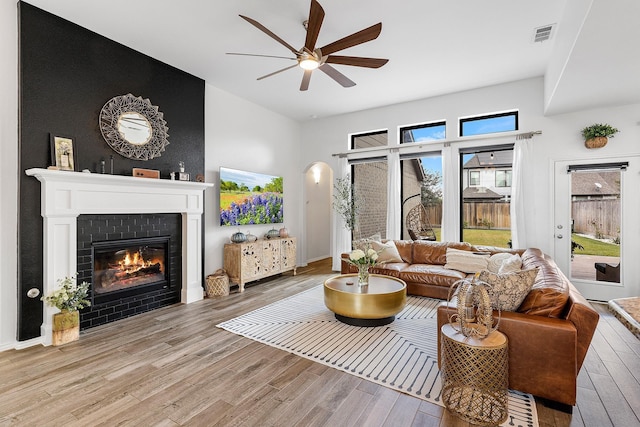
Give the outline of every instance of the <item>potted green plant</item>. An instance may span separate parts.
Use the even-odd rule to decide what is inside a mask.
[[[585,142],[585,146],[588,148],[599,148],[604,147],[607,143],[609,138],[613,138],[614,136],[619,130],[607,124],[602,124],[598,123],[584,128],[581,132],[584,138]]]
[[[78,286],[74,277],[66,277],[63,279],[59,279],[57,289],[41,299],[51,306],[59,309],[60,313],[53,314],[53,325],[52,344],[55,346],[64,344],[79,339],[79,310],[90,305],[90,301],[87,299],[89,283],[83,282]]]

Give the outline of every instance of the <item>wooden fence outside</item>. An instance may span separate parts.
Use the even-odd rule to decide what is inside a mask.
[[[491,224],[490,228],[505,229],[510,229],[510,203],[498,202],[464,202],[464,210],[463,219],[465,227],[472,228],[487,228],[487,222]],[[442,204],[437,204],[425,208],[428,215],[428,219],[432,226],[439,227],[442,223]]]
[[[594,235],[599,238],[610,238],[614,239],[620,236],[620,226],[621,212],[620,199],[600,199],[596,200],[580,200],[572,202],[572,232]]]
[[[506,202],[465,202],[463,212],[463,224],[465,228],[481,228],[504,229],[510,229],[510,203]]]

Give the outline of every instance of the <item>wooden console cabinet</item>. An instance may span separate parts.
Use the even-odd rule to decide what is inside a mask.
[[[239,284],[239,292],[243,292],[245,283],[274,275],[291,270],[296,274],[296,238],[291,236],[286,238],[275,238],[242,243],[229,243],[224,245],[224,267],[231,282]]]

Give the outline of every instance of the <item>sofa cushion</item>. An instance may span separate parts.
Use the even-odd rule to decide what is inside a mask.
[[[410,264],[412,263],[413,241],[407,240],[394,240],[397,249],[403,261]]]
[[[371,248],[378,252],[378,256],[377,263],[398,262],[404,262],[398,251],[395,245],[394,241],[381,242],[373,241],[371,244]]]
[[[541,250],[536,248],[529,248],[522,255],[522,265],[523,269],[527,269],[538,267],[539,270],[531,290],[519,308],[518,312],[534,315],[558,318],[562,319],[569,296],[569,283],[563,274],[559,269],[553,260],[545,256]]]
[[[352,247],[355,251],[355,249],[359,249],[365,251],[370,247],[372,242],[376,241],[379,242],[383,239],[381,239],[381,233],[377,233],[369,237],[358,239],[352,241]]]
[[[503,261],[499,269],[498,273],[503,273],[516,272],[521,270],[522,265],[522,261],[521,257],[517,254],[513,254]]]
[[[487,270],[494,273],[498,273],[503,262],[512,255],[506,252],[501,253],[497,253],[491,256],[487,265]]]
[[[461,271],[467,273],[475,273],[480,271],[486,269],[490,256],[489,254],[476,254],[472,252],[463,250],[459,250],[451,248],[447,248],[446,255],[446,261],[445,268]]]
[[[446,255],[447,248],[471,251],[472,247],[469,243],[463,242],[443,242],[421,241],[413,241],[413,254],[411,262],[415,264],[443,265],[447,264]]]
[[[485,282],[491,286],[487,290],[493,308],[505,311],[516,311],[530,291],[538,272],[536,267],[531,269],[505,273],[501,274],[484,270],[479,273],[478,279]]]
[[[417,264],[412,264],[400,271],[398,277],[399,278],[407,282],[411,282],[421,284],[426,284],[447,287],[449,287],[457,281],[465,278],[466,274],[459,271],[446,269],[441,265]]]
[[[380,274],[398,278],[401,271],[405,270],[410,264],[402,262],[388,262],[390,263],[378,264],[369,268],[369,272],[373,274]]]

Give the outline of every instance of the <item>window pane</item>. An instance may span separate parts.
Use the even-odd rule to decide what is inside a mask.
[[[379,161],[355,164],[352,166],[355,192],[362,202],[361,207],[356,223],[356,230],[354,230],[354,239],[369,237],[379,232],[382,238],[386,238],[387,202],[387,162],[386,161]]]
[[[461,154],[463,163],[462,172],[463,203],[462,212],[462,227],[461,240],[476,245],[508,247],[511,239],[510,226],[510,214],[511,182],[513,150],[498,150]]]
[[[402,176],[402,196],[403,204],[402,209],[403,215],[402,238],[407,240],[412,239],[440,241],[440,231],[442,219],[442,156],[438,154],[429,154],[422,157],[401,160]]]
[[[571,173],[571,240],[571,278],[620,283],[621,205],[621,172],[594,169]]]
[[[402,238],[404,239],[440,241],[440,230],[442,219],[442,157],[440,153],[432,152],[401,160],[402,180]],[[441,140],[446,138],[446,122],[435,122],[426,124],[401,128],[401,143],[416,143]]]
[[[401,139],[400,143],[425,142],[441,140],[446,138],[446,122],[437,122],[439,123],[434,123],[404,128],[401,129]]]
[[[512,112],[500,114],[460,119],[460,136],[469,136],[494,133],[510,131],[514,131],[518,129],[518,116],[517,112]]]
[[[352,136],[352,149],[367,148],[373,147],[386,146],[388,140],[387,135],[387,131],[383,131],[377,132],[357,135]]]
[[[512,171],[508,170],[507,171],[503,170],[498,170],[500,171],[496,171],[496,187],[511,187],[511,183]]]
[[[368,162],[366,161],[352,165],[352,176],[355,194],[360,200],[361,209],[356,220],[356,228],[353,234],[353,239],[364,238],[377,233],[386,239],[387,193],[387,162],[377,160]],[[352,136],[351,145],[352,149],[387,146],[387,131],[382,131]]]
[[[469,185],[472,186],[478,186],[480,183],[480,172],[478,171],[470,171],[469,174]]]

